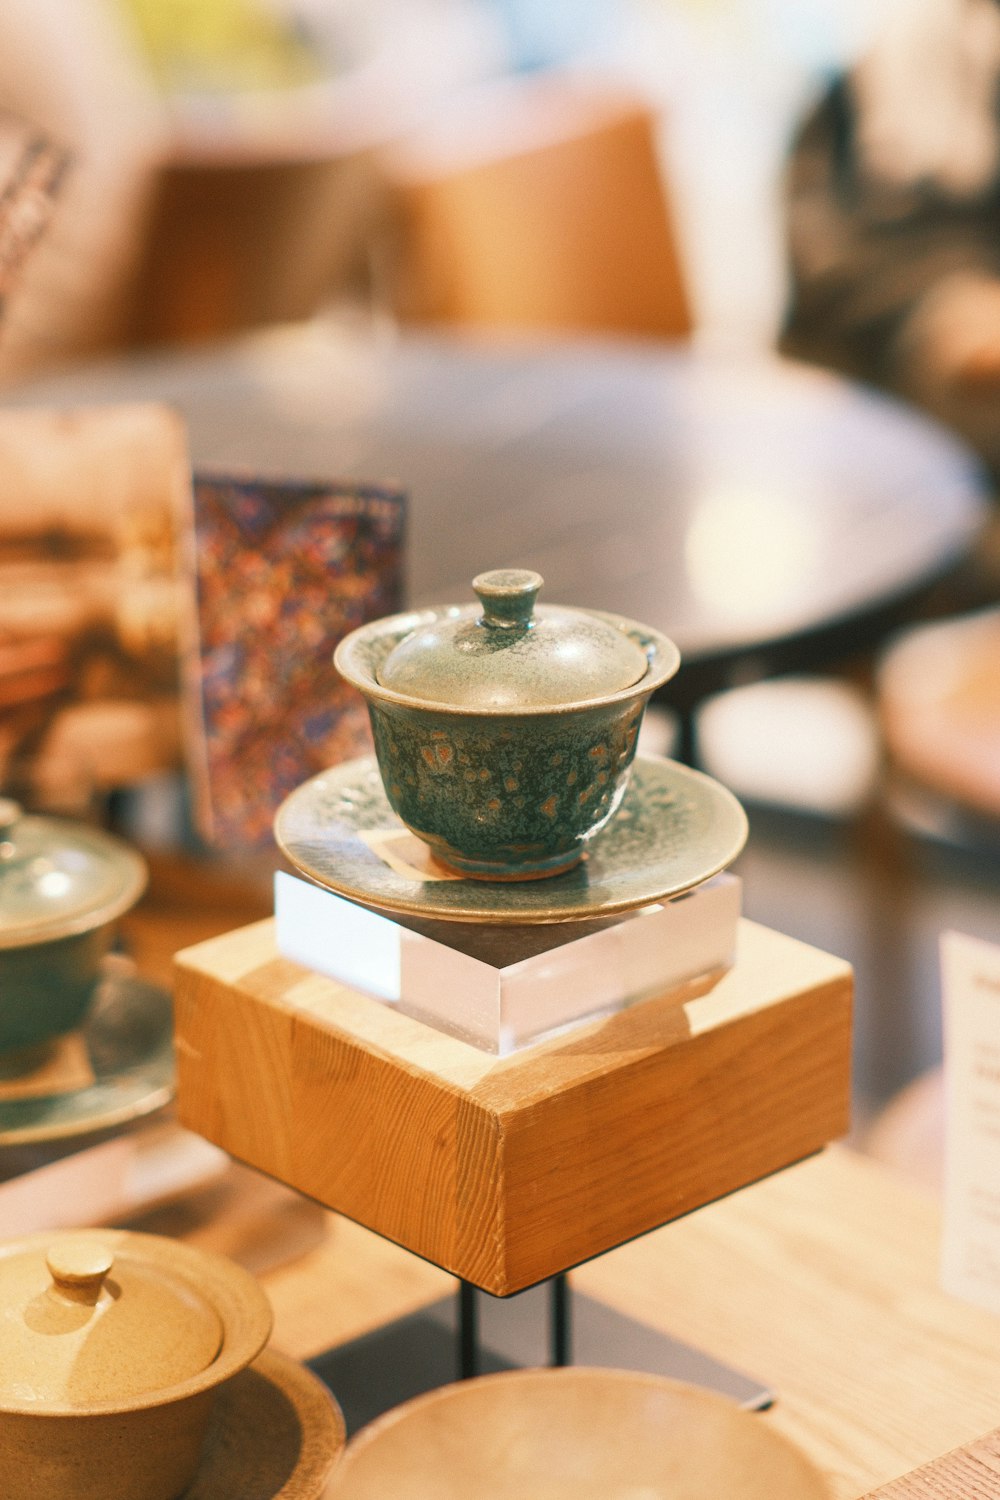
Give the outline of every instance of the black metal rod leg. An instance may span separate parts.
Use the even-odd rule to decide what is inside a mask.
[[[459,1284],[459,1347],[458,1352],[459,1378],[463,1380],[478,1376],[480,1369],[479,1327],[477,1293],[476,1287],[463,1279]]]
[[[683,764],[697,768],[699,760],[695,708],[691,706],[681,709],[678,715],[678,734],[675,752],[675,758]]]
[[[559,1367],[572,1364],[572,1337],[571,1294],[566,1273],[558,1273],[550,1282],[550,1343],[551,1365]]]

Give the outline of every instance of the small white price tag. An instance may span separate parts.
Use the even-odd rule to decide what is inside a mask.
[[[944,1017],[945,1085],[945,1211],[942,1253],[942,1283],[948,1292],[1000,1313],[1000,946],[948,931],[941,938]]]

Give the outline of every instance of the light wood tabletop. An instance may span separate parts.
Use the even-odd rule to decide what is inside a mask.
[[[1000,1427],[1000,1319],[945,1295],[937,1283],[940,1211],[936,1197],[915,1189],[881,1165],[841,1146],[836,1147],[602,1256],[572,1274],[572,1285],[743,1370],[778,1393],[774,1408],[760,1417],[797,1442],[830,1477],[832,1500],[854,1500]],[[276,1312],[275,1343],[283,1351],[304,1360],[436,1300],[456,1285],[449,1275],[347,1220],[324,1213],[322,1233],[305,1236],[294,1213],[295,1236],[288,1258],[273,1254],[263,1280]],[[142,972],[166,980],[172,951],[265,913],[267,888],[205,875],[184,863],[156,860],[149,894],[124,924]],[[242,1237],[258,1241],[265,1228],[240,1208],[240,1199],[253,1194],[256,1175],[242,1168],[243,1182],[220,1212],[216,1198],[181,1206],[147,1227],[191,1236],[239,1257]],[[942,1488],[911,1492],[963,1500],[983,1493],[951,1480]],[[271,1228],[279,1235],[291,1205],[285,1203]]]
[[[572,1285],[750,1372],[778,1392],[774,1407],[760,1417],[792,1439],[828,1474],[833,1500],[854,1500],[1000,1425],[1000,1319],[944,1295],[937,1283],[938,1210],[933,1199],[920,1196],[880,1166],[844,1148],[837,1147],[602,1257],[572,1274]],[[276,1311],[275,1344],[305,1359],[437,1298],[453,1284],[445,1274],[347,1221],[330,1216],[325,1240],[305,1256],[266,1275],[265,1284]],[[949,1500],[982,1492],[952,1488]]]

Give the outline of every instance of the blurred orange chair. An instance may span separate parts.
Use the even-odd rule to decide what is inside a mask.
[[[966,812],[1000,822],[1000,609],[992,608],[976,614],[912,629],[890,648],[881,665],[878,682],[880,715],[886,744],[894,767],[923,791],[950,801]]]
[[[359,233],[367,214],[365,199],[369,187],[364,156],[346,152],[324,156],[238,153],[165,161],[154,174],[126,321],[125,342],[134,346],[195,343],[273,322],[298,320],[313,315],[331,289],[349,284],[358,254]]]
[[[397,208],[398,244],[389,297],[396,315],[407,321],[467,324],[476,326],[610,332],[678,338],[692,331],[691,308],[657,149],[655,116],[645,104],[614,91],[560,80],[510,81],[458,103],[431,127],[382,155],[381,166]]]

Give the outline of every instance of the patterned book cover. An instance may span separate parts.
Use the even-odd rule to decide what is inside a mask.
[[[196,582],[196,632],[186,676],[194,738],[189,757],[195,774],[198,829],[210,843],[225,848],[266,846],[271,840],[273,815],[284,797],[308,777],[333,764],[371,750],[367,713],[361,696],[342,681],[331,663],[334,646],[354,627],[401,608],[405,496],[395,486],[291,481],[201,474],[194,481],[194,570]]]
[[[99,817],[106,795],[157,774],[175,774],[182,762],[178,634],[185,598],[178,585],[178,523],[190,507],[190,464],[185,425],[174,410],[153,402],[63,410],[45,407],[0,409],[0,791],[31,808],[85,818]]]

